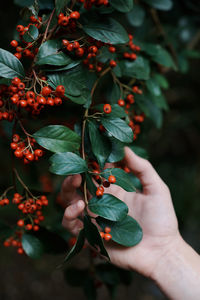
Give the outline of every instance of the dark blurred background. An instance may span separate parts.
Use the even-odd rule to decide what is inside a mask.
[[[186,73],[170,72],[167,76],[170,84],[170,88],[165,94],[169,104],[170,108],[169,112],[165,113],[163,125],[162,129],[156,129],[152,124],[142,141],[148,151],[150,160],[166,183],[170,188],[182,235],[185,239],[196,251],[200,252],[200,138],[200,99],[199,95],[200,81],[199,74],[200,64],[200,60],[191,60],[189,63],[189,71]],[[63,256],[47,255],[43,256],[42,259],[34,261],[25,256],[20,256],[11,249],[7,249],[0,245],[0,272],[1,276],[0,285],[0,300],[24,300],[28,298],[30,300],[41,299],[39,300],[85,299],[81,289],[77,288],[69,287],[66,283],[62,270],[57,270],[56,266],[59,260]],[[155,285],[150,281],[137,274],[133,274],[133,283],[128,287],[120,286],[116,299],[157,300],[165,298]],[[13,37],[14,29],[18,19],[19,8],[13,5],[13,0],[1,1],[0,8],[1,48],[8,49],[10,41]],[[109,299],[109,295],[105,289],[101,287],[98,299]],[[84,256],[72,263],[85,265]],[[0,184],[5,183],[4,171],[0,176]],[[146,127],[150,127],[147,122]]]

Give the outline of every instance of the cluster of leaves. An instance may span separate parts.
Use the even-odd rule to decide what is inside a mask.
[[[186,72],[188,63],[188,57],[198,57],[198,53],[190,48],[185,50],[184,43],[190,41],[182,39],[184,27],[182,23],[170,25],[166,17],[163,25],[160,19],[160,15],[165,17],[165,12],[174,8],[171,0],[143,0],[139,1],[127,0],[110,0],[107,6],[92,6],[90,10],[85,9],[81,1],[59,0],[52,1],[14,0],[15,4],[23,7],[21,14],[22,22],[25,26],[29,23],[30,16],[40,17],[42,21],[40,29],[31,24],[22,39],[27,43],[31,43],[37,50],[33,61],[20,60],[8,51],[0,49],[0,84],[9,86],[13,77],[18,77],[24,82],[31,77],[33,70],[37,82],[41,82],[39,78],[46,76],[45,84],[55,90],[57,86],[64,85],[66,101],[61,108],[59,114],[70,111],[72,103],[77,111],[70,126],[62,125],[54,125],[48,120],[46,125],[32,135],[40,146],[54,154],[50,158],[50,171],[55,174],[65,176],[82,173],[85,202],[89,210],[97,216],[94,223],[92,218],[86,212],[83,219],[84,227],[80,232],[76,244],[72,247],[64,261],[67,261],[80,252],[84,246],[86,241],[101,255],[109,259],[104,243],[100,235],[99,228],[103,230],[107,227],[111,228],[112,240],[117,243],[126,247],[131,247],[139,243],[142,238],[142,230],[138,222],[128,215],[128,208],[125,203],[113,196],[105,193],[101,198],[96,195],[94,164],[98,167],[98,176],[97,185],[102,185],[112,174],[116,179],[116,184],[128,192],[133,192],[141,187],[139,182],[132,174],[128,173],[121,163],[124,155],[124,146],[128,146],[141,156],[146,157],[146,151],[137,144],[138,134],[142,125],[137,122],[136,116],[144,116],[150,119],[159,129],[162,125],[163,112],[168,110],[168,106],[162,90],[170,87],[164,73],[170,70]],[[58,243],[64,249],[66,238],[62,230],[47,224],[40,234],[23,233],[22,246],[27,255],[33,258],[39,258],[46,248],[48,238],[56,240],[57,233]],[[66,277],[69,282],[81,285],[86,291],[89,284],[91,293],[88,298],[95,299],[96,278],[87,270],[78,271],[69,269],[66,273]],[[98,46],[98,51],[92,61],[93,67],[88,68],[88,63],[84,63],[87,56],[79,57],[64,50],[62,44],[62,39],[66,39],[73,43],[78,40],[86,53],[91,46]],[[96,269],[98,277],[113,292],[113,287],[121,281],[122,275],[119,270],[109,265],[98,265]],[[68,29],[58,25],[58,15],[63,14],[69,14],[73,11],[79,11],[81,17],[75,24],[74,28]],[[25,119],[29,120],[30,115],[22,109],[14,107],[13,131],[18,125],[25,132],[21,120]],[[134,34],[133,41],[140,49],[133,60],[127,59],[124,54],[129,52],[130,34]],[[134,101],[123,106],[118,105],[118,99],[126,99],[129,94],[134,95]],[[105,103],[110,104],[112,109],[108,115],[103,109]],[[2,233],[6,238],[9,228],[2,224]],[[135,93],[133,87],[139,87],[142,93]],[[91,200],[87,199],[86,189],[91,193]],[[101,66],[101,71],[97,72],[94,66]],[[111,61],[117,62],[115,68],[110,65]],[[107,168],[106,163],[112,163],[113,167]],[[115,51],[109,51],[110,46],[114,47]],[[61,123],[66,123],[68,119],[63,119]],[[180,8],[174,7],[175,12]],[[176,25],[178,30],[173,30]],[[6,97],[5,101],[10,102]],[[81,274],[85,276],[76,276]]]

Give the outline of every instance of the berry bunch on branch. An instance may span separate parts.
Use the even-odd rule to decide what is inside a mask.
[[[13,182],[3,193],[0,199],[0,207],[17,206],[17,217],[14,225],[9,227],[12,233],[4,236],[4,247],[15,246],[19,254],[25,253],[31,257],[39,257],[45,248],[39,235],[39,231],[50,230],[63,238],[63,233],[53,224],[45,223],[45,210],[48,217],[49,202],[44,191],[34,193],[26,184],[17,170],[17,166],[27,174],[34,168],[35,161],[43,162],[52,153],[49,160],[51,173],[62,176],[81,174],[83,181],[80,191],[87,206],[83,218],[84,227],[80,232],[78,238],[70,238],[71,249],[65,259],[66,262],[83,249],[87,241],[93,250],[89,250],[93,260],[98,255],[109,261],[109,257],[104,244],[112,241],[126,247],[136,246],[142,240],[142,230],[138,222],[128,215],[128,208],[125,203],[107,192],[110,185],[117,185],[129,193],[141,188],[140,183],[123,162],[124,147],[128,146],[141,156],[146,156],[146,152],[140,145],[140,137],[147,119],[153,121],[157,128],[161,128],[163,111],[169,109],[161,89],[169,86],[164,74],[171,69],[178,70],[177,55],[162,28],[155,8],[167,10],[171,8],[171,1],[166,1],[168,6],[160,6],[152,1],[143,0],[139,5],[130,0],[70,0],[59,0],[42,2],[35,0],[31,5],[23,8],[21,14],[22,20],[16,27],[16,37],[10,43],[10,52],[0,48],[0,112],[1,128],[5,127],[4,123],[9,122],[11,155]],[[144,21],[144,13],[147,12],[151,28],[151,39],[137,33],[137,29]],[[91,217],[88,211],[93,212],[97,217]],[[162,34],[162,43],[156,38]],[[20,1],[15,2],[22,6]],[[138,11],[139,18],[134,10]]]

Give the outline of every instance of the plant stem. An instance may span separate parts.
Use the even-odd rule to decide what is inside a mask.
[[[50,16],[45,30],[43,38],[41,44],[45,42],[46,40],[49,28],[51,22],[54,14],[55,12],[55,8],[54,8]]]
[[[24,188],[29,194],[33,199],[35,199],[34,195],[33,195],[25,184],[20,177],[16,169],[14,169],[14,171],[18,180]]]
[[[84,115],[83,123],[82,128],[82,146],[81,144],[82,152],[82,157],[85,161],[86,158],[85,151],[84,138],[85,140],[85,131],[86,125],[88,114],[88,109],[86,109]],[[84,200],[86,204],[87,206],[88,204],[87,189],[86,177],[85,179],[84,177]]]

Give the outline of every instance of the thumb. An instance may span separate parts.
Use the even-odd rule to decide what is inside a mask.
[[[125,148],[125,162],[127,166],[136,176],[140,180],[143,187],[143,192],[146,193],[150,194],[154,194],[160,191],[160,190],[165,184],[164,183],[149,161],[140,157],[133,152],[130,148],[126,147]]]

